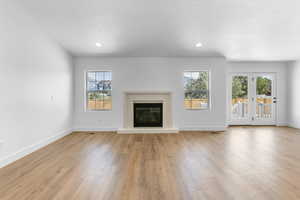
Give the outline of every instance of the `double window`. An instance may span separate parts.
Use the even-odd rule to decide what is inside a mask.
[[[111,110],[112,106],[112,98],[111,94],[112,90],[111,83],[112,85],[112,75],[111,71],[88,71],[86,75],[86,104],[87,110]]]
[[[187,109],[208,109],[209,107],[209,72],[207,71],[185,71],[184,74],[184,91],[185,95],[184,102],[184,107]]]

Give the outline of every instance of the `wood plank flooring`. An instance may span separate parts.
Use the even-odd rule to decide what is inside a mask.
[[[118,135],[114,133],[74,133],[61,139],[38,151],[0,170],[0,200],[6,200],[74,200],[182,200],[208,200],[212,199],[223,200],[231,199],[244,200],[254,199],[259,200],[289,200],[300,199],[300,130],[283,127],[230,127],[228,131],[219,133],[201,132],[184,132],[177,134],[129,135]]]

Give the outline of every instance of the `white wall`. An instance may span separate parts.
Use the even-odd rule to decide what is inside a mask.
[[[10,0],[0,0],[0,89],[1,93],[0,104],[0,141],[4,141],[0,146],[0,167],[17,159],[72,131],[72,121],[74,113],[74,121],[73,125],[75,130],[115,130],[123,126],[123,95],[125,91],[171,91],[173,95],[172,104],[174,126],[183,130],[221,130],[226,127],[227,97],[227,78],[228,72],[277,72],[277,87],[278,106],[277,119],[280,126],[288,123],[288,103],[290,106],[289,119],[291,126],[300,127],[300,103],[298,103],[298,86],[300,86],[300,62],[291,63],[288,73],[290,82],[287,86],[287,71],[285,62],[235,62],[227,63],[223,57],[183,58],[114,58],[80,57],[74,59],[75,73],[73,74],[72,59],[60,46],[50,40],[36,25],[29,15]],[[112,111],[86,112],[84,102],[85,71],[89,69],[106,70],[113,70],[113,107]],[[211,110],[185,110],[183,106],[184,95],[183,90],[183,70],[211,70]],[[291,101],[287,102],[288,88],[290,92],[289,96]],[[73,98],[73,87],[75,83],[75,98]],[[75,104],[73,107],[73,99],[75,99]]]
[[[288,89],[289,93],[288,98],[289,122],[290,127],[300,128],[300,61],[294,61],[296,62],[291,62],[289,63],[288,72]]]
[[[75,130],[114,130],[123,127],[123,95],[125,91],[171,91],[173,95],[172,103],[173,123],[176,128],[188,130],[192,129],[197,130],[213,129],[217,130],[224,129],[226,122],[226,61],[223,57],[215,58],[107,58],[85,57],[80,57],[75,59],[75,114],[74,125]],[[111,111],[103,111],[85,112],[84,98],[85,98],[84,78],[86,69],[112,70],[112,89],[113,107]],[[183,90],[183,70],[211,70],[211,85],[212,103],[211,110],[185,110],[183,106],[184,93]]]
[[[0,89],[1,93],[0,104],[0,140],[4,142],[0,146],[0,167],[19,158],[32,151],[58,138],[67,133],[71,130],[72,122],[72,75],[73,71],[72,66],[71,59],[59,46],[48,39],[27,14],[10,0],[0,0]]]
[[[272,72],[276,73],[277,83],[277,125],[288,125],[288,115],[287,106],[288,108],[287,97],[288,94],[287,89],[287,71],[288,63],[286,62],[230,62],[229,64],[228,73],[237,72]],[[229,114],[228,116],[228,121],[229,119]]]

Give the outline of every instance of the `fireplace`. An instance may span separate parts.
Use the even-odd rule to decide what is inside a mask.
[[[161,103],[134,103],[134,127],[163,127],[163,104]]]
[[[119,134],[148,134],[153,133],[157,134],[166,133],[178,133],[178,128],[173,127],[172,112],[172,93],[165,91],[129,91],[124,93],[124,113],[123,127],[120,127],[117,132]]]

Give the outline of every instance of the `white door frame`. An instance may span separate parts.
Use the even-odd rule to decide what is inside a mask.
[[[260,75],[267,74],[271,74],[273,78],[272,83],[272,97],[277,97],[277,76],[276,72],[232,72],[229,77],[228,84],[229,88],[228,97],[228,104],[229,119],[228,124],[231,125],[276,125],[277,119],[277,103],[273,103],[272,106],[272,117],[270,120],[266,120],[256,119],[255,115],[256,111],[256,85],[255,81],[257,76]],[[248,108],[248,113],[249,111],[248,117],[242,120],[237,120],[232,117],[232,80],[233,76],[238,76],[236,75],[247,76],[248,76],[248,103],[249,101]]]

